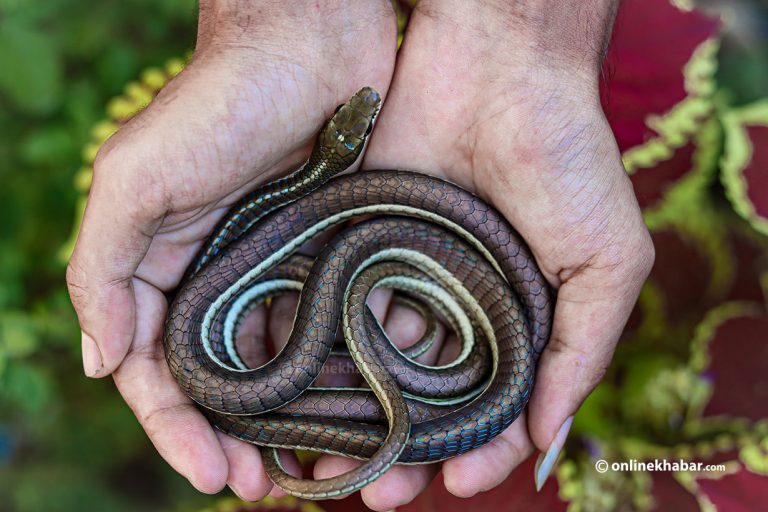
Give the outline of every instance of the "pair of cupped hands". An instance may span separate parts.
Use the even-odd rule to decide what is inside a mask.
[[[154,102],[107,141],[97,157],[89,202],[66,278],[81,326],[84,370],[90,378],[110,375],[161,455],[200,491],[214,494],[226,485],[247,501],[281,493],[264,474],[258,448],[215,431],[171,378],[161,344],[167,307],[165,293],[175,288],[201,243],[230,206],[247,191],[288,172],[304,161],[324,120],[364,84],[374,86],[387,97],[361,167],[369,169],[403,168],[434,175],[469,189],[495,206],[524,237],[549,283],[558,290],[552,336],[540,360],[535,386],[527,412],[489,444],[439,465],[397,466],[362,490],[362,499],[373,509],[386,510],[413,500],[441,470],[447,490],[463,498],[494,487],[536,449],[549,453],[537,471],[539,484],[547,476],[578,407],[604,374],[620,334],[653,261],[653,248],[599,100],[598,85],[600,63],[615,9],[613,0],[500,2],[472,0],[421,0],[414,11],[401,49],[396,52],[396,19],[387,0],[305,2],[290,0],[247,2],[202,0],[196,50],[189,66],[162,90]],[[289,298],[264,313],[263,332],[278,340],[287,337],[293,313]],[[413,342],[413,316],[394,305],[386,315],[385,329],[396,342]],[[344,472],[360,462],[324,455],[315,465],[315,478],[326,478]]]

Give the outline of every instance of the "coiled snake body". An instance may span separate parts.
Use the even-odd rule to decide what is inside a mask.
[[[395,463],[429,463],[455,456],[486,443],[510,425],[525,407],[532,388],[535,362],[549,335],[551,319],[551,291],[521,238],[495,210],[471,194],[447,182],[429,176],[402,171],[361,172],[334,177],[358,160],[382,101],[377,91],[365,87],[338,109],[322,130],[308,163],[289,176],[263,186],[240,201],[223,220],[190,267],[168,312],[164,340],[167,363],[180,386],[202,409],[214,426],[226,433],[262,447],[265,468],[274,482],[291,494],[310,499],[328,498],[355,491],[378,477]],[[369,292],[380,287],[393,288],[408,296],[407,302],[429,317],[434,309],[460,337],[463,349],[455,362],[439,367],[421,365],[412,359],[428,349],[430,335],[409,350],[400,351],[391,344],[365,302]],[[301,290],[300,300],[289,342],[270,362],[252,370],[243,363],[234,342],[241,320],[259,303],[285,290]],[[294,478],[282,468],[276,448],[305,449],[366,459],[358,468],[337,477],[314,481]],[[331,354],[339,325],[351,356],[370,389],[311,387]],[[319,233],[359,216],[373,216],[336,234],[313,261],[294,253],[302,244]]]

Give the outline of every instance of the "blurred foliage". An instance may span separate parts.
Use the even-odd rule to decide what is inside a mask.
[[[0,509],[22,512],[48,510],[96,511],[169,510],[197,508],[211,500],[200,495],[158,457],[127,406],[122,402],[110,379],[93,382],[82,377],[79,355],[79,332],[64,284],[64,266],[56,254],[70,233],[77,194],[72,178],[82,163],[82,151],[96,122],[104,117],[105,104],[146,67],[187,52],[194,44],[197,5],[191,0],[145,0],[90,2],[79,0],[0,0],[0,219],[0,362]]]
[[[97,134],[107,103],[147,69],[184,55],[195,43],[196,4],[190,0],[141,0],[94,2],[79,0],[0,0],[0,219],[0,374],[0,509],[21,512],[47,510],[75,511],[194,510],[213,505],[214,499],[199,494],[160,459],[109,379],[91,382],[82,377],[79,355],[79,330],[64,285],[64,267],[57,253],[69,236],[79,194],[72,182],[82,178],[78,170],[92,159],[94,140],[106,136]],[[731,105],[745,104],[765,95],[768,78],[768,17],[758,1],[701,0],[703,4],[725,14],[729,28],[722,40],[717,78],[719,94]],[[635,363],[625,375],[626,387],[638,397],[627,404],[643,401],[650,383],[666,392],[653,394],[669,401],[647,418],[630,408],[622,414],[650,432],[663,432],[682,398],[698,392],[699,382],[683,369],[675,368],[676,354],[652,353],[626,352]],[[618,424],[601,420],[587,425],[590,414],[581,414],[581,429],[599,437],[610,437]],[[615,400],[615,389],[602,385],[587,404],[587,413]],[[651,285],[644,290],[640,303],[655,304],[658,291]]]
[[[718,81],[722,90],[727,92],[735,104],[743,104],[765,97],[768,81],[768,46],[765,41],[768,36],[768,4],[762,0],[698,0],[697,4],[721,16],[727,28],[733,28],[726,31],[721,45]]]

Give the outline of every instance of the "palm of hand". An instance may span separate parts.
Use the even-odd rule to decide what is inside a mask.
[[[399,54],[396,74],[364,163],[364,168],[405,168],[439,176],[476,193],[494,205],[526,239],[548,281],[559,290],[553,335],[540,363],[526,425],[521,419],[489,444],[443,464],[445,486],[457,496],[469,496],[496,486],[537,447],[545,451],[561,425],[602,377],[620,333],[653,258],[651,244],[613,138],[598,101],[596,72],[580,76],[542,68],[532,69],[505,59],[478,62],[474,56],[487,41],[468,30],[453,32],[437,16],[417,11],[411,21],[406,41]],[[397,468],[403,475],[390,477],[415,497],[430,477],[430,468]],[[385,480],[381,490],[370,489],[367,503],[376,503],[384,493]]]
[[[217,434],[178,388],[167,370],[160,342],[167,306],[164,293],[174,288],[200,244],[218,220],[243,192],[290,170],[306,158],[318,127],[330,112],[362,83],[387,84],[393,68],[396,33],[393,14],[386,1],[370,0],[330,16],[325,12],[315,12],[316,19],[281,9],[275,12],[238,13],[239,24],[218,24],[227,14],[202,7],[198,45],[191,64],[141,113],[105,144],[97,159],[89,204],[67,277],[71,295],[84,333],[83,350],[86,373],[91,376],[113,375],[117,387],[162,456],[202,492],[217,492],[226,483],[247,499],[259,499],[273,487],[261,469],[258,451],[252,446]],[[359,20],[370,20],[370,26],[360,26]]]

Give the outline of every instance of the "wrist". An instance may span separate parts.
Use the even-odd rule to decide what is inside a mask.
[[[505,0],[420,0],[416,9],[445,30],[461,32],[471,40],[482,40],[492,64],[501,63],[532,72],[544,81],[559,76],[568,80],[581,81],[596,86],[602,62],[610,37],[613,22],[618,4],[618,0],[523,0],[515,3]]]
[[[320,0],[309,3],[304,0],[262,0],[255,2],[244,2],[237,0],[199,0],[198,50],[210,43],[228,45],[256,46],[262,44],[280,49],[287,44],[305,47],[308,39],[318,43],[336,43],[338,39],[360,32],[362,26],[366,26],[374,33],[382,31],[380,25],[391,24],[394,28],[396,23],[394,12],[388,0],[367,0],[350,3],[343,0]],[[352,40],[347,43],[353,46],[356,42]]]

